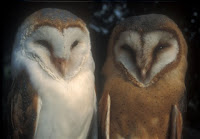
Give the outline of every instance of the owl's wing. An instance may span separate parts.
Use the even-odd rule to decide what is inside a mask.
[[[110,111],[111,101],[109,93],[104,93],[107,95],[103,95],[99,103],[99,122],[101,127],[101,131],[100,132],[102,137],[106,139],[109,139],[110,137]]]
[[[182,120],[182,116],[181,112],[178,108],[177,105],[173,105],[172,107],[171,120],[171,125],[170,129],[171,129],[170,135],[170,139],[181,139],[182,131],[182,125],[183,121]]]
[[[171,119],[170,128],[170,139],[181,139],[182,137],[182,130],[183,122],[182,118],[183,120],[183,116],[182,114],[187,111],[187,94],[186,87],[183,94],[183,95],[180,100],[178,104],[177,105],[173,105],[172,108],[171,113],[171,117],[170,121]]]
[[[10,117],[13,131],[11,136],[16,139],[21,138],[25,138],[29,139],[34,137],[37,128],[37,124],[40,110],[41,106],[41,101],[37,93],[33,88],[27,75],[25,72],[23,72],[20,74],[14,79],[11,91],[9,95],[9,102],[11,110],[10,111]]]

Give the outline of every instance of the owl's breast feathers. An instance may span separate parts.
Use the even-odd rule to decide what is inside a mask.
[[[166,138],[168,135],[168,131],[170,119],[170,115],[173,105],[177,105],[180,109],[179,103],[184,95],[184,87],[185,89],[184,83],[180,82],[175,79],[171,81],[166,82],[165,80],[160,81],[156,84],[146,88],[142,88],[134,86],[130,82],[126,81],[122,78],[114,77],[108,81],[104,89],[104,92],[100,104],[100,118],[101,124],[105,123],[106,113],[106,101],[109,93],[111,99],[110,116],[110,138],[117,138],[117,134],[123,137],[130,137],[153,138]],[[106,127],[103,124],[101,127]]]
[[[28,77],[26,73],[24,72],[22,72],[14,79],[12,89],[10,93],[9,100],[9,105],[11,106],[10,115],[10,120],[12,124],[12,138],[17,138],[15,139],[22,138],[33,138],[34,135],[36,130],[37,126],[38,105],[38,95],[31,85]]]

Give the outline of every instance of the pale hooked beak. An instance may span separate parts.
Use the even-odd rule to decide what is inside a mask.
[[[65,76],[67,72],[67,70],[68,60],[63,58],[56,58],[55,61],[55,65],[58,70],[61,74],[63,76]]]
[[[141,57],[137,62],[137,66],[139,71],[139,75],[142,81],[145,81],[147,78],[149,70],[151,70],[151,66],[152,60],[150,59],[145,60],[141,60]]]
[[[143,81],[146,77],[146,73],[148,72],[144,69],[141,69],[141,77]]]

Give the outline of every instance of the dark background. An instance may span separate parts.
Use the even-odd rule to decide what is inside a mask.
[[[187,112],[185,113],[183,134],[185,138],[190,138],[194,139],[200,138],[200,6],[192,1],[182,2],[182,3],[175,1],[136,1],[132,2],[128,1],[118,2],[102,2],[98,1],[88,2],[46,2],[42,1],[38,2],[30,1],[14,1],[16,2],[1,3],[1,13],[2,17],[1,23],[3,23],[1,30],[1,38],[3,43],[1,46],[1,82],[0,84],[2,89],[1,94],[1,124],[3,127],[2,138],[8,138],[7,133],[7,117],[6,112],[8,111],[7,102],[7,97],[12,82],[10,68],[12,47],[17,30],[25,18],[34,12],[42,8],[56,8],[65,9],[70,11],[85,21],[90,32],[93,56],[95,61],[96,68],[95,73],[98,99],[100,99],[102,88],[102,80],[101,69],[106,57],[106,50],[109,36],[115,24],[127,17],[137,15],[155,13],[164,14],[174,20],[182,31],[188,45],[188,70],[186,79],[187,93]]]

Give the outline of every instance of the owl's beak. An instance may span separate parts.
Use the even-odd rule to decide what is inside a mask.
[[[146,72],[148,72],[144,69],[141,69],[141,77],[143,81],[146,77]]]
[[[137,65],[140,78],[142,82],[146,82],[145,81],[148,77],[148,73],[151,69],[152,59],[151,58],[147,58],[142,55],[138,55],[136,58]]]
[[[63,76],[65,76],[67,72],[67,70],[68,60],[63,58],[56,58],[55,63],[55,65],[58,70],[61,74]]]

